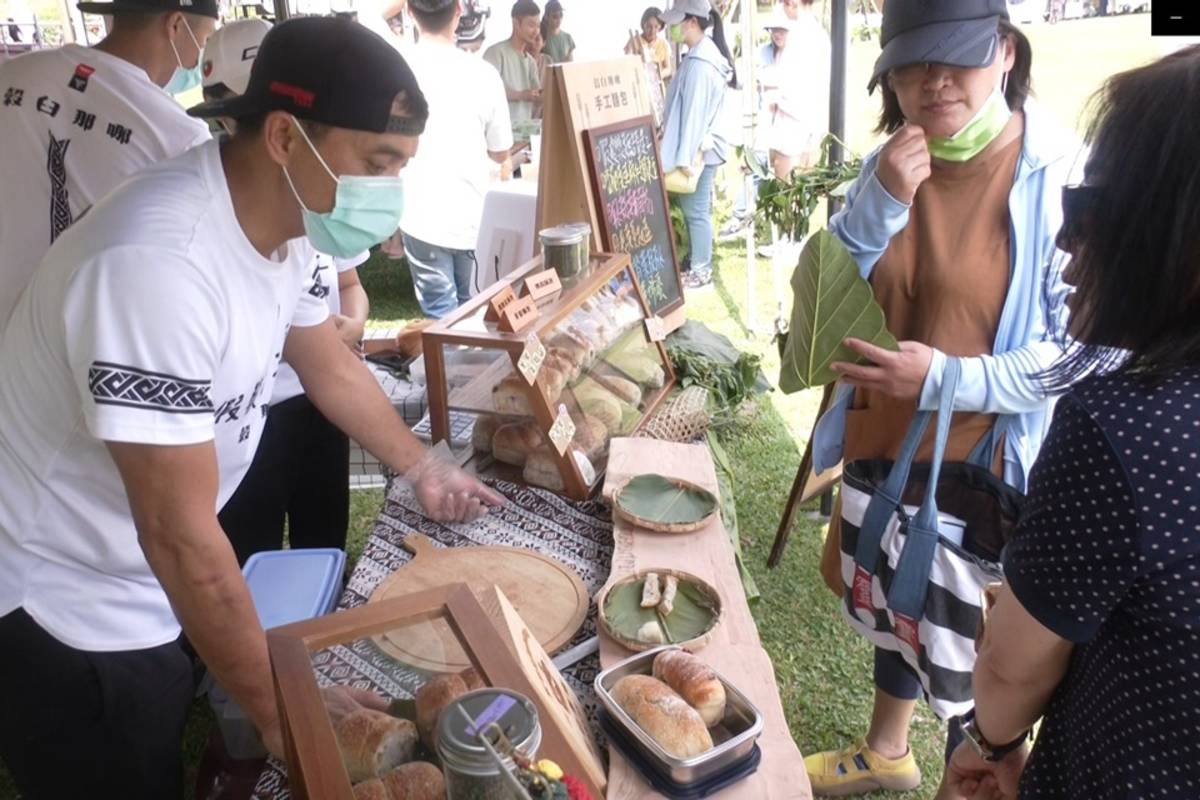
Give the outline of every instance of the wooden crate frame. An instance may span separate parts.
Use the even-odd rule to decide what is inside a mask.
[[[537,322],[521,332],[509,333],[497,330],[479,331],[455,331],[454,326],[479,313],[497,294],[510,287],[517,293],[526,278],[543,271],[543,257],[539,255],[470,300],[453,313],[427,328],[422,335],[429,409],[433,442],[449,441],[450,432],[450,400],[447,386],[444,347],[459,345],[508,352],[515,371],[530,332],[534,332],[543,341],[573,312],[623,271],[628,271],[644,317],[648,319],[654,316],[632,269],[628,254],[593,253],[588,272],[577,285],[563,291],[557,299],[542,306]],[[564,477],[565,495],[576,501],[586,501],[603,483],[603,472],[598,473],[594,486],[587,485],[569,447],[563,455],[552,448],[560,473]],[[640,430],[674,388],[676,377],[664,343],[655,342],[666,375],[663,387],[655,391],[646,402],[646,409],[631,435]],[[525,387],[536,424],[546,434],[555,422],[556,412],[538,383]]]
[[[602,798],[607,785],[599,753],[571,693],[547,657],[518,616],[497,586],[488,588],[481,600],[466,584],[458,583],[281,627],[266,632],[284,741],[291,793],[296,800],[353,800],[353,791],[312,666],[312,654],[332,646],[378,635],[401,624],[444,617],[459,637],[474,667],[488,686],[509,688],[531,699],[538,708],[543,734],[539,755],[556,761],[566,772],[582,779],[594,797]]]

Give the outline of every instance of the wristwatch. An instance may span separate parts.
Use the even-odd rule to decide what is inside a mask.
[[[990,762],[998,762],[1024,745],[1030,735],[1030,731],[1027,731],[1014,741],[1001,746],[995,746],[988,742],[979,729],[973,713],[961,722],[960,727],[965,739],[976,753],[984,760]]]

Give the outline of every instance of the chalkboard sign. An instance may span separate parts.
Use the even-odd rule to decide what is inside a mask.
[[[600,245],[605,252],[628,253],[642,292],[652,312],[661,317],[683,305],[682,282],[678,267],[672,226],[652,117],[643,117],[607,126],[584,131],[594,193],[600,204]]]

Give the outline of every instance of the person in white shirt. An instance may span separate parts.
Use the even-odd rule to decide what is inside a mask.
[[[349,438],[313,405],[294,370],[282,360],[277,372],[261,439],[248,471],[217,517],[231,542],[240,566],[256,553],[283,548],[285,521],[290,548],[345,548],[349,518]],[[203,92],[205,101],[225,100],[246,92],[254,59],[271,25],[260,19],[245,19],[224,25],[209,39],[203,58]],[[344,343],[359,354],[370,307],[356,269],[369,258],[369,250],[347,260],[317,253],[305,291],[324,301]],[[232,135],[236,129],[236,119],[216,119],[221,135]]]
[[[416,150],[428,107],[404,58],[379,37],[350,20],[304,17],[280,23],[265,37],[244,95],[191,110],[194,115],[237,119],[236,134],[225,143],[211,142],[132,176],[57,240],[17,304],[0,343],[0,653],[0,753],[22,793],[30,797],[177,798],[181,793],[181,736],[193,693],[191,664],[178,642],[181,628],[214,677],[256,724],[270,752],[281,755],[282,741],[266,641],[231,546],[215,514],[237,487],[257,447],[279,359],[286,354],[317,408],[391,468],[409,479],[416,497],[433,520],[470,522],[503,498],[421,445],[400,419],[366,366],[343,344],[324,302],[306,291],[315,247],[343,258],[382,240],[398,225],[403,194],[398,173]]]
[[[504,85],[497,71],[486,63],[456,48],[455,34],[461,14],[459,0],[410,0],[409,9],[422,33],[409,61],[431,109],[420,150],[406,171],[406,207],[401,226],[405,250],[422,310],[430,318],[443,318],[471,297],[476,266],[475,249],[492,163],[502,164],[508,160],[513,138]]]
[[[82,12],[112,15],[112,32],[93,48],[72,44],[27,54],[0,64],[0,243],[0,328],[41,260],[55,239],[90,207],[130,175],[151,164],[177,155],[210,138],[205,125],[188,117],[170,93],[199,85],[201,49],[218,22],[217,0],[116,0],[79,3]]]
[[[505,86],[511,120],[515,126],[534,119],[541,106],[541,74],[532,52],[540,52],[540,47],[535,47],[535,43],[540,34],[540,8],[534,0],[517,0],[511,9],[512,31],[511,37],[486,49],[483,58],[499,72]]]

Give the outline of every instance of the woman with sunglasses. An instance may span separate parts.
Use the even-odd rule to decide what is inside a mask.
[[[1071,286],[1069,332],[1077,346],[1046,376],[1053,387],[1066,389],[1031,480],[1026,511],[1005,556],[1006,585],[989,620],[974,673],[975,717],[966,727],[967,739],[952,756],[946,783],[964,797],[1075,800],[1200,797],[1200,688],[1200,261],[1200,143],[1194,124],[1200,117],[1200,47],[1192,46],[1148,66],[1112,78],[1099,95],[1084,186],[1064,190],[1065,221],[1059,244],[1072,255],[1065,277]],[[1035,745],[1027,760],[1026,732],[1041,718]]]
[[[881,87],[883,109],[879,129],[891,138],[868,159],[830,228],[849,249],[885,311],[889,328],[902,344],[895,354],[853,339],[846,343],[869,364],[833,364],[841,379],[832,404],[815,431],[814,456],[818,471],[857,459],[894,459],[916,410],[936,410],[947,358],[959,358],[963,371],[945,460],[962,463],[976,454],[1007,483],[1023,492],[1047,425],[1050,402],[1036,376],[1058,360],[1064,315],[1044,301],[1061,295],[1055,236],[1060,226],[1059,199],[1079,145],[1027,105],[1032,59],[1031,43],[1009,22],[1005,0],[889,0],[884,9],[880,55],[869,88]],[[916,788],[922,777],[908,744],[908,729],[923,685],[897,652],[876,649],[874,672],[875,700],[867,736],[846,748],[812,755],[805,762],[816,795],[831,796]],[[833,514],[821,570],[829,587],[842,597],[847,579],[842,575],[840,513]],[[929,462],[934,431],[930,430],[916,459]]]

